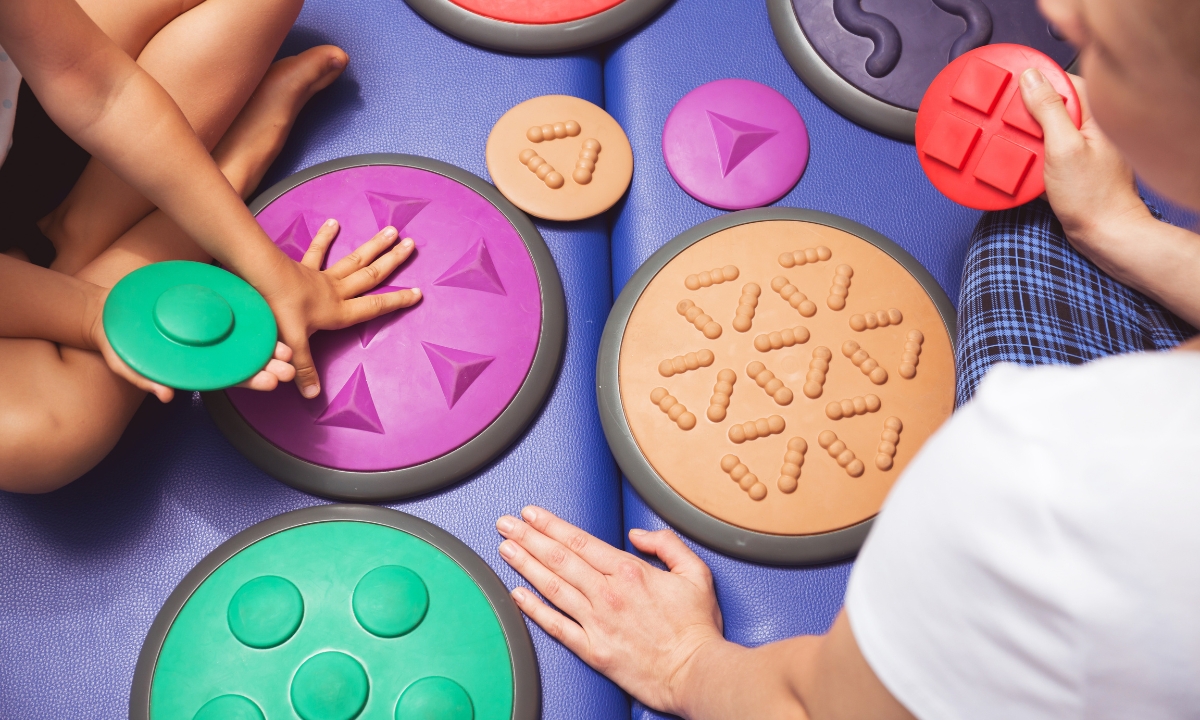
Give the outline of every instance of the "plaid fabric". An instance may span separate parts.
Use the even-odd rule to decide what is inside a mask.
[[[958,320],[956,403],[960,406],[968,401],[991,366],[1002,361],[1024,365],[1079,364],[1113,354],[1170,349],[1195,334],[1196,330],[1148,297],[1115,281],[1070,246],[1047,201],[1038,200],[1012,210],[984,214],[974,232],[964,270]]]

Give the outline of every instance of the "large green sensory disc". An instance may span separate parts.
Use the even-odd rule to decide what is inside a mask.
[[[130,703],[130,720],[536,720],[540,715],[540,683],[531,641],[525,623],[502,582],[479,557],[454,537],[425,521],[383,507],[332,505],[294,511],[257,524],[218,547],[183,579],[153,623],[137,663]]]
[[[178,389],[207,391],[233,386],[253,376],[268,363],[276,347],[277,327],[267,302],[245,281],[212,265],[185,261],[170,261],[149,265],[126,275],[110,292],[103,313],[104,330],[113,349],[131,368],[151,380]]]

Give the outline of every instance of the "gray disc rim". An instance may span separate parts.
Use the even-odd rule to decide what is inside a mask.
[[[766,0],[770,22],[779,47],[795,72],[808,88],[820,99],[840,114],[864,128],[909,144],[915,143],[916,112],[887,103],[866,93],[847,81],[823,61],[803,31],[790,0]]]
[[[447,0],[406,0],[409,6],[424,19],[442,30],[469,43],[494,50],[517,54],[552,54],[576,51],[613,39],[645,23],[672,0],[625,0],[616,6],[590,17],[567,22],[537,25],[508,22],[482,16],[458,6]]]
[[[498,575],[468,546],[450,533],[420,518],[392,509],[372,506],[335,504],[290,511],[255,524],[221,544],[202,559],[178,584],[155,617],[138,657],[131,689],[129,709],[129,720],[149,720],[152,682],[158,658],[167,635],[183,606],[203,582],[225,562],[250,545],[280,532],[305,525],[323,522],[344,521],[364,522],[393,528],[428,542],[456,562],[483,592],[501,625],[508,646],[513,672],[513,711],[510,720],[536,720],[540,717],[541,689],[539,669],[531,638],[521,613]]]
[[[850,233],[882,250],[904,267],[921,285],[935,305],[949,335],[952,349],[956,344],[956,311],[937,281],[914,257],[889,238],[849,219],[819,211],[793,208],[761,208],[730,213],[700,224],[678,235],[648,258],[622,289],[611,310],[602,335],[597,364],[597,397],[604,434],[622,472],[646,503],[666,522],[700,544],[732,557],[762,564],[790,566],[824,564],[855,557],[873,524],[874,517],[832,532],[799,536],[775,535],[748,530],[723,521],[697,508],[662,479],[637,447],[621,404],[618,370],[621,343],[631,312],[645,289],[663,267],[685,249],[719,231],[746,224],[777,220],[790,220],[820,224]]]
[[[242,417],[223,390],[203,393],[204,404],[215,423],[231,444],[254,464],[283,483],[310,494],[335,500],[358,502],[391,502],[440,490],[480,470],[513,444],[536,418],[552,390],[562,361],[566,331],[566,304],[560,277],[551,253],[533,222],[493,186],[471,173],[438,160],[409,155],[384,153],[351,156],[325,162],[291,175],[262,193],[250,205],[251,212],[256,214],[291,189],[321,175],[344,169],[374,165],[391,165],[416,168],[440,174],[479,193],[507,218],[526,244],[541,288],[542,302],[541,332],[533,360],[517,393],[496,419],[470,440],[446,454],[414,466],[384,471],[351,471],[319,465],[296,456],[270,442]]]

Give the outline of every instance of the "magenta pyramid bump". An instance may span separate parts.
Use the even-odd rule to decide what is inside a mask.
[[[378,226],[380,230],[390,225],[402,234],[406,226],[430,203],[429,199],[412,197],[398,196],[367,191],[365,194],[371,207]]]
[[[507,295],[500,279],[484,239],[480,238],[434,282],[434,285],[458,287],[501,295]]]
[[[290,258],[298,262],[302,260],[312,240],[313,236],[307,226],[304,216],[300,213],[288,227],[275,241],[276,245]]]
[[[707,111],[721,158],[723,175],[726,176],[752,153],[768,140],[777,135],[778,131],[716,113],[711,111]]]
[[[434,344],[422,341],[422,345],[439,382],[448,406],[452,408],[467,390],[493,361],[494,357]]]
[[[371,432],[381,434],[385,432],[379,417],[369,389],[363,365],[359,364],[346,383],[314,423],[321,425],[328,425]]]

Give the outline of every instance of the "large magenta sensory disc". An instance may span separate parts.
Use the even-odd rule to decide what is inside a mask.
[[[534,225],[489,184],[451,165],[413,156],[373,155],[340,159],[296,174],[267,191],[252,205],[261,226],[284,252],[298,261],[326,219],[336,219],[341,227],[326,260],[330,266],[389,225],[416,244],[412,257],[372,292],[420,287],[423,297],[416,306],[342,330],[314,334],[310,347],[323,384],[320,397],[306,401],[292,383],[267,394],[238,388],[206,395],[206,404],[226,435],[250,459],[281,480],[308,492],[341,499],[382,500],[412,496],[449,484],[481,468],[519,436],[540,407],[553,382],[561,355],[565,321],[562,288],[552,258]]]

